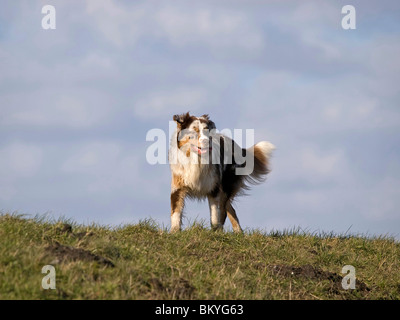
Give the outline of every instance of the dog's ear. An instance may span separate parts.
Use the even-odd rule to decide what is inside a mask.
[[[179,115],[175,115],[173,116],[173,120],[177,122],[178,127],[182,127],[191,117],[188,111],[187,113],[186,113]]]
[[[174,115],[173,118],[173,120],[179,124],[182,124],[183,123],[181,115]]]
[[[210,120],[208,120],[208,123],[209,129],[216,129],[216,126],[214,122]]]
[[[209,129],[215,129],[216,127],[215,123],[211,120],[210,119],[208,114],[205,114],[200,117],[207,121]]]

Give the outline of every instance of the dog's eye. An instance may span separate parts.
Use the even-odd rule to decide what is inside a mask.
[[[191,132],[189,135],[189,139],[195,139],[197,135],[195,132]]]

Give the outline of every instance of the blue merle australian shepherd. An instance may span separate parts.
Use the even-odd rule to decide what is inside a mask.
[[[262,141],[247,149],[242,148],[229,137],[217,132],[215,124],[207,115],[198,117],[188,114],[174,115],[172,119],[176,122],[177,127],[172,137],[169,152],[169,161],[172,174],[171,191],[171,232],[180,231],[182,223],[182,214],[185,198],[208,199],[211,219],[211,225],[214,230],[222,229],[228,215],[234,231],[242,232],[236,212],[232,205],[233,199],[249,188],[249,184],[255,184],[264,181],[270,170],[269,165],[270,156],[274,147],[270,142]]]

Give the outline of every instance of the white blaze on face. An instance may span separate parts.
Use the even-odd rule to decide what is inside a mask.
[[[209,145],[208,128],[207,123],[205,123],[199,120],[194,120],[189,127],[189,131],[194,138],[192,142],[192,145],[197,153],[200,154],[206,153],[208,150]]]
[[[199,140],[199,145],[201,146],[208,147],[209,145],[209,135],[208,137],[209,131],[207,124],[199,121],[199,127],[200,131]]]

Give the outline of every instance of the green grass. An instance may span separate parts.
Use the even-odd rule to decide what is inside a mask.
[[[203,223],[194,223],[182,232],[171,235],[151,220],[143,221],[137,224],[112,227],[97,225],[79,225],[70,221],[52,221],[42,217],[27,219],[20,215],[1,214],[0,219],[0,299],[400,299],[400,243],[389,237],[370,237],[328,234],[324,235],[310,234],[296,230],[268,233],[258,230],[248,231],[243,234],[210,231]],[[355,290],[344,290],[338,281],[345,275],[340,273],[344,265],[355,266],[357,280]],[[56,272],[56,290],[44,290],[41,285],[44,276],[41,272],[43,265],[54,265]],[[76,256],[61,252],[60,248],[74,252]],[[64,224],[72,225],[72,229]]]

